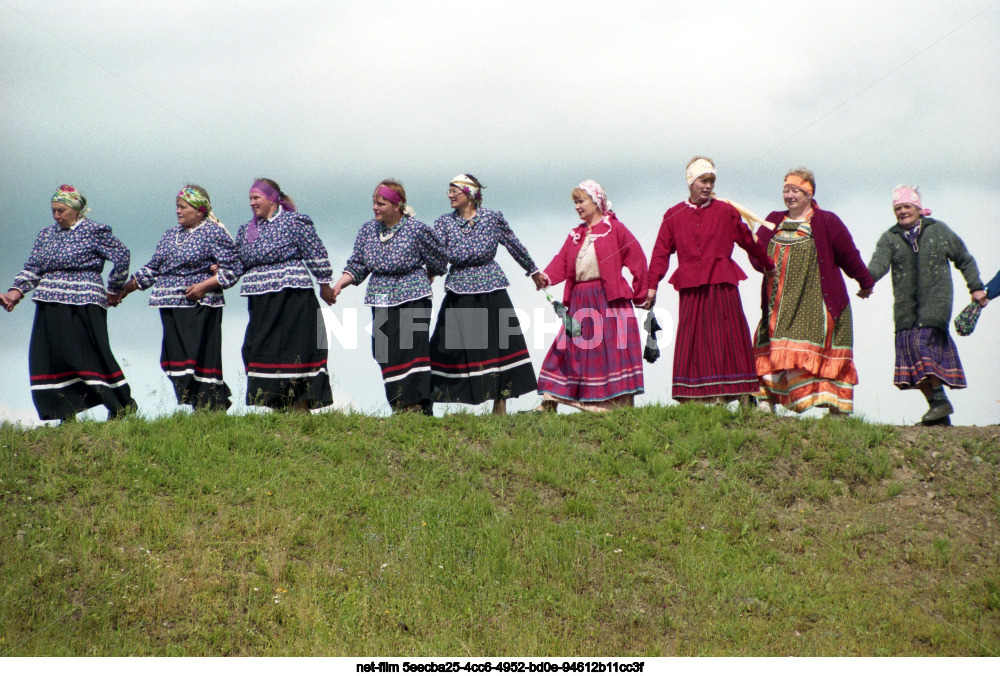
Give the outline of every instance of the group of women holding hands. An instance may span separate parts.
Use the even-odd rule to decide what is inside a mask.
[[[742,206],[715,196],[716,168],[710,159],[696,156],[686,168],[689,197],[665,212],[649,262],[636,238],[617,217],[602,186],[586,180],[570,193],[579,219],[546,269],[539,269],[500,211],[483,208],[483,185],[471,174],[456,175],[447,188],[451,210],[429,226],[415,218],[402,184],[390,179],[378,184],[372,198],[374,218],[362,225],[339,279],[312,222],[272,180],[259,178],[249,190],[252,218],[232,236],[214,214],[208,192],[198,185],[185,185],[176,196],[177,225],[165,232],[149,261],[129,276],[130,252],[106,225],[87,219],[87,201],[75,187],[62,185],[51,198],[55,224],[40,231],[26,265],[0,302],[9,312],[33,289],[36,312],[29,352],[32,397],[41,420],[70,419],[78,412],[102,404],[116,417],[135,407],[128,384],[110,348],[105,311],[136,291],[151,289],[149,305],[159,308],[163,331],[161,363],[180,404],[225,411],[233,402],[221,370],[223,291],[240,283],[240,294],[247,297],[249,316],[242,352],[247,378],[246,404],[277,409],[320,409],[333,404],[323,321],[318,298],[332,305],[348,287],[368,280],[363,302],[372,308],[372,353],[381,369],[386,398],[394,410],[431,413],[434,402],[477,404],[492,400],[494,413],[505,413],[507,399],[537,390],[543,400],[537,410],[555,410],[559,403],[594,412],[630,405],[643,390],[642,341],[633,307],[652,308],[673,254],[678,262],[669,280],[680,295],[671,392],[675,400],[723,403],[756,399],[761,410],[828,408],[831,414],[851,414],[858,376],[854,365],[852,316],[844,273],[856,281],[866,299],[879,278],[892,271],[896,333],[895,385],[901,389],[920,388],[929,403],[924,424],[945,424],[953,409],[942,388],[965,388],[965,378],[949,329],[952,295],[949,260],[961,271],[975,302],[985,306],[988,297],[975,263],[960,238],[923,208],[917,189],[902,185],[892,193],[896,223],[882,236],[867,267],[841,219],[817,206],[815,177],[804,168],[788,172],[783,181],[784,210],[760,219]],[[495,259],[501,243],[539,289],[564,282],[563,302],[580,330],[561,327],[536,376],[507,288],[510,282]],[[753,267],[762,273],[761,322],[751,334],[736,285],[748,277],[731,258],[736,244],[745,250]],[[444,275],[445,296],[432,329],[432,281]],[[1000,272],[988,287],[990,298],[1000,294]],[[102,279],[105,261],[113,264],[106,288]]]

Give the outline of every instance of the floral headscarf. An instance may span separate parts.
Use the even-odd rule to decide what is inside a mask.
[[[218,223],[218,219],[215,217],[208,194],[203,190],[195,186],[187,185],[178,192],[177,198],[186,202],[205,216],[211,221]]]
[[[452,179],[449,185],[462,191],[473,202],[478,206],[482,201],[482,187],[477,180],[470,176],[465,174],[461,174]]]
[[[89,210],[86,206],[87,203],[85,198],[78,189],[71,185],[63,184],[55,191],[50,202],[57,202],[65,205],[78,212],[81,219]]]

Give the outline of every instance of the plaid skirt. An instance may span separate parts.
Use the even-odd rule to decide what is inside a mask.
[[[429,411],[432,389],[429,340],[430,330],[431,302],[429,297],[389,307],[372,307],[373,320],[372,329],[372,352],[381,369],[386,398],[392,408],[400,409],[419,404]]]
[[[538,380],[538,392],[543,395],[547,394],[557,399],[576,402],[598,402],[643,392],[642,340],[630,300],[619,300],[609,303],[600,280],[576,283],[571,294],[568,311],[582,324],[582,335],[567,339],[565,327],[561,327],[543,362]]]
[[[248,296],[249,320],[242,349],[242,355],[248,378],[246,398],[247,405],[282,408],[304,401],[312,409],[330,406],[333,401],[327,365],[328,352],[324,325],[321,318],[319,304],[312,289],[286,289],[276,292]]]
[[[112,416],[135,404],[131,397],[130,388],[118,363],[111,351],[107,328],[107,310],[95,304],[79,305],[45,302],[37,302],[29,349],[29,369],[32,399],[41,420],[57,420],[69,418],[80,412],[99,405],[104,405]]]
[[[696,399],[732,396],[757,392],[759,385],[756,371],[753,364],[750,334],[737,287],[732,284],[708,284],[680,290],[679,316],[674,354],[672,395],[674,399]]]
[[[502,289],[488,293],[466,294],[447,293],[439,311],[434,332],[430,341],[430,359],[432,379],[436,401],[476,404],[489,400],[513,398],[537,390],[537,382],[523,334],[507,291]]]
[[[895,386],[900,389],[908,389],[915,388],[929,376],[935,376],[951,389],[961,389],[966,387],[966,379],[955,344],[949,333],[933,327],[923,327],[897,331],[895,339],[895,349],[896,355],[894,379]]]
[[[172,382],[178,403],[198,408],[225,410],[231,406],[231,391],[222,378],[221,336],[223,308],[200,305],[193,307],[160,309],[163,337],[161,352],[161,367]]]

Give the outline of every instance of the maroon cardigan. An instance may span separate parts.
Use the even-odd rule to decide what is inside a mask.
[[[817,251],[817,258],[821,279],[821,287],[825,305],[836,320],[849,304],[849,297],[841,270],[857,281],[862,289],[872,288],[874,283],[848,229],[835,213],[823,210],[814,201],[813,206],[814,211],[810,224]],[[761,225],[757,232],[757,238],[765,249],[776,231]],[[788,211],[770,213],[766,219],[769,223],[780,224],[788,215]],[[762,312],[766,313],[768,302],[765,282],[762,286]]]
[[[645,303],[647,293],[647,265],[645,256],[636,238],[622,223],[612,216],[610,234],[596,239],[594,243],[601,280],[608,302],[626,298],[636,304]],[[565,280],[563,303],[568,306],[575,280],[577,255],[583,243],[587,225],[581,224],[571,231],[560,250],[544,270],[553,286]],[[598,235],[608,231],[608,225],[600,223],[594,226],[592,232]],[[621,272],[627,266],[633,277],[633,285],[628,285]]]

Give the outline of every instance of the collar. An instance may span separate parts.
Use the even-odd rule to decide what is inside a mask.
[[[707,201],[699,205],[694,204],[690,200],[690,198],[686,199],[684,203],[690,208],[697,210],[704,209],[711,205],[714,201],[714,199],[710,197]]]

